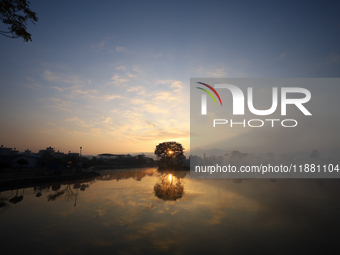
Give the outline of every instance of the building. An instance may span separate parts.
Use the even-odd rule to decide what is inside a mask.
[[[27,148],[24,152],[25,155],[33,155],[32,151],[28,149]]]
[[[33,155],[17,154],[19,155],[12,156],[11,159],[11,163],[12,167],[17,168],[32,168],[39,167],[41,163],[41,157],[39,156]],[[26,164],[21,165],[17,162],[22,159],[23,159],[27,161],[28,162],[27,166]]]
[[[19,153],[20,152],[15,149],[17,148],[12,149],[12,148],[3,147],[3,145],[1,145],[0,150],[0,156],[10,156],[15,155]]]
[[[45,151],[51,154],[52,156],[55,151],[54,148],[53,148],[50,146],[48,147],[44,150],[39,150],[39,153],[38,153],[41,157]]]
[[[61,152],[59,152],[59,149],[58,151],[53,153],[53,156],[57,158],[61,159],[67,156],[65,153]]]
[[[79,156],[79,153],[72,153],[69,151],[67,155],[70,156]]]
[[[115,154],[103,153],[105,154],[100,154],[99,153],[98,158],[107,159],[113,159],[124,158],[131,157],[131,155],[127,154],[129,155],[119,154]]]

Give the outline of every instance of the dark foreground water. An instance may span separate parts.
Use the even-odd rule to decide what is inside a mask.
[[[50,185],[0,192],[0,254],[192,254],[279,254],[325,254],[325,252],[339,250],[340,236],[340,182],[336,180],[232,180],[222,179],[206,180],[190,179],[189,172],[161,173],[153,168],[116,171],[101,171],[102,176],[96,180],[74,183]]]

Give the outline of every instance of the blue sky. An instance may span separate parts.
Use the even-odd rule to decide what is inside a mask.
[[[31,0],[31,9],[36,12],[39,20],[35,25],[28,23],[28,30],[32,35],[32,42],[25,43],[20,39],[0,38],[0,88],[0,106],[1,144],[21,150],[29,148],[34,151],[50,146],[65,152],[78,150],[81,145],[85,154],[141,152],[153,151],[158,143],[169,140],[179,141],[189,150],[189,85],[191,77],[246,77],[250,78],[265,77],[340,77],[340,3],[336,1],[146,1],[47,1]]]

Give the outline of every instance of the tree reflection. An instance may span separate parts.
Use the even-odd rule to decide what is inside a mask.
[[[35,193],[37,198],[41,197],[42,196],[42,192],[48,191],[50,187],[49,185],[45,185],[41,186],[35,186],[33,189],[34,193]]]
[[[159,177],[159,182],[155,184],[154,189],[155,193],[155,197],[156,196],[161,199],[164,200],[176,201],[178,199],[182,198],[182,197],[184,193],[184,188],[181,177],[177,177],[170,173],[166,173],[168,174],[164,174]]]
[[[18,195],[18,190],[17,188],[16,195],[9,200],[10,203],[16,204],[22,201],[23,199],[23,195],[19,196]]]
[[[6,202],[8,201],[8,198],[6,198],[2,197],[1,191],[0,193],[0,208],[5,207],[9,206],[8,205]]]
[[[90,184],[94,182],[95,181],[91,181],[86,183],[78,182],[74,183],[72,188],[71,184],[68,184],[64,186],[58,185],[56,185],[52,186],[52,190],[55,191],[53,194],[49,194],[47,197],[49,202],[50,201],[54,201],[59,198],[64,198],[64,200],[69,200],[74,199],[74,206],[76,206],[78,193],[78,190],[85,191],[85,189],[90,187]],[[75,192],[73,191],[76,190]]]
[[[65,190],[61,190],[63,191],[57,191],[56,193],[48,195],[48,197],[47,195],[48,201],[53,201],[57,199],[58,197],[62,196],[65,192]]]
[[[50,201],[55,201],[57,198],[64,197],[65,200],[69,200],[74,198],[76,195],[72,190],[71,186],[69,184],[65,186],[63,187],[65,188],[61,189],[59,188],[56,192],[47,196],[49,202]]]

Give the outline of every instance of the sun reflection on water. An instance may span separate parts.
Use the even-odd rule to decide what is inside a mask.
[[[172,174],[163,174],[159,177],[159,181],[155,184],[154,188],[155,196],[163,200],[177,201],[176,200],[181,198],[184,194],[184,190],[183,181],[179,178]]]

